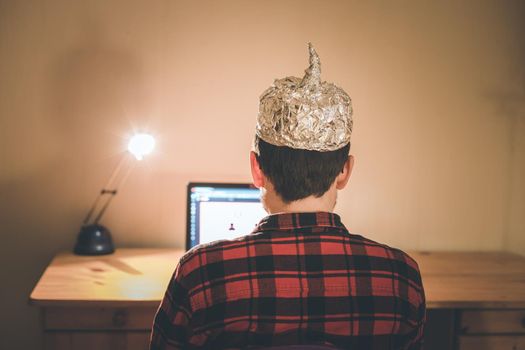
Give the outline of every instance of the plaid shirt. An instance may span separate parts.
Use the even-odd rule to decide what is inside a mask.
[[[403,252],[348,232],[336,214],[322,212],[318,213],[277,214],[264,218],[251,234],[234,240],[223,240],[193,248],[179,262],[154,321],[150,349],[227,348],[245,348],[289,344],[329,344],[340,348],[363,349],[421,349],[425,317],[425,300],[420,274],[416,262]]]

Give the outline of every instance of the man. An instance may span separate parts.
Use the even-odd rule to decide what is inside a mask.
[[[338,190],[342,190],[348,183],[354,162],[353,156],[349,155],[352,120],[351,100],[343,90],[332,84],[320,81],[320,61],[310,44],[310,65],[303,79],[292,77],[277,80],[261,97],[254,150],[249,157],[254,185],[261,189],[262,202],[268,214],[250,234],[235,240],[224,240],[196,247],[188,252],[179,262],[154,321],[151,343],[151,349],[206,348],[210,349],[267,347],[287,345],[320,346],[355,349],[421,349],[425,312],[425,300],[420,274],[416,262],[401,251],[348,232],[337,214],[333,214]]]

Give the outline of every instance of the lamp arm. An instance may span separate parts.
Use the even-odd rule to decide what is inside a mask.
[[[87,225],[93,214],[93,213],[97,206],[100,199],[103,195],[104,190],[102,190],[98,195],[93,203],[84,220],[83,221],[83,226]]]
[[[111,202],[114,197],[117,193],[119,187],[123,186],[129,177],[130,174],[134,167],[134,163],[129,166],[129,167],[126,173],[118,182],[115,186],[113,190],[109,190],[105,189],[102,190],[101,193],[100,197],[105,194],[107,194],[110,196],[108,198],[94,220],[94,224],[97,224],[101,219]]]
[[[110,196],[96,216],[94,223],[98,223],[108,206],[111,201],[112,197],[116,195],[118,187],[122,184],[123,180],[129,176],[130,169],[127,173],[125,177],[120,179],[113,187],[115,189],[109,189],[118,177],[121,172],[125,162],[128,158],[128,153],[126,153],[121,159],[111,174],[106,184],[99,193],[92,205],[85,218],[82,225],[87,225],[94,214],[97,208],[102,197],[106,195],[110,195]]]
[[[98,223],[104,214],[112,200],[117,193],[117,192],[116,188],[115,190],[103,190],[104,193],[110,195],[106,201],[97,215],[94,221],[94,224],[98,224]]]

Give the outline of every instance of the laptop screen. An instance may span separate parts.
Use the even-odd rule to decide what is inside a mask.
[[[188,188],[188,193],[186,249],[189,249],[199,244],[224,239],[233,239],[251,233],[260,220],[267,215],[260,202],[260,191],[251,184],[230,184],[208,183],[189,183]]]

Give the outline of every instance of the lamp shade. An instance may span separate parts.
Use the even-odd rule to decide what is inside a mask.
[[[138,160],[142,160],[144,156],[151,153],[155,147],[155,141],[154,137],[148,134],[144,133],[139,133],[132,136],[128,144],[128,151]]]

